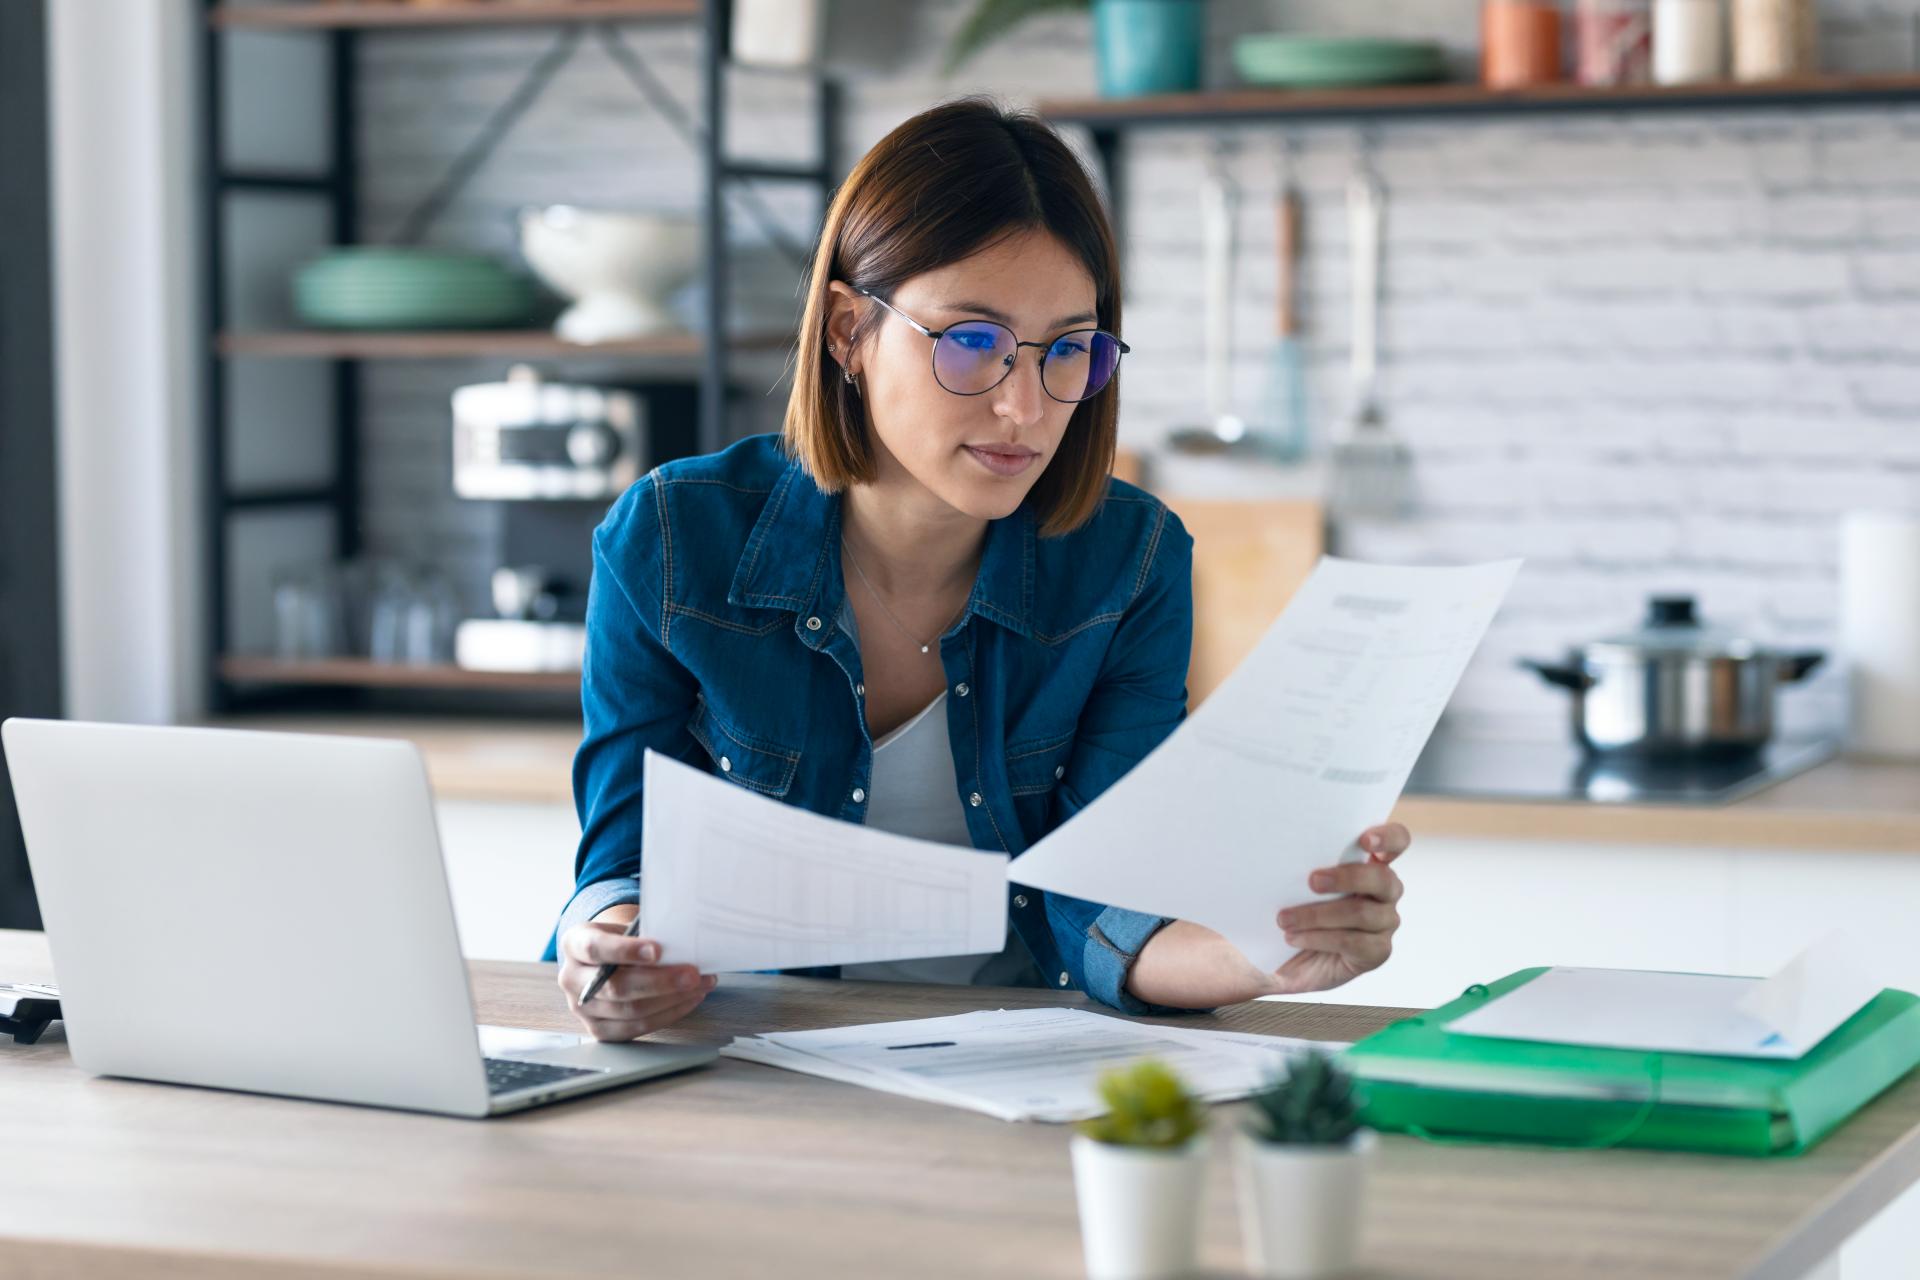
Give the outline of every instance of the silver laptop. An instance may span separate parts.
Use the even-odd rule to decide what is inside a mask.
[[[598,1043],[589,1038],[476,1027],[424,765],[412,744],[398,741],[216,729],[132,726],[15,718],[0,729],[55,969],[73,1060],[89,1073],[476,1117],[495,1115],[705,1064],[718,1055],[704,1047]]]

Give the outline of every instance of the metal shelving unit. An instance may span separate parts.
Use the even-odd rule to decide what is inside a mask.
[[[206,420],[203,471],[207,509],[205,571],[209,580],[207,627],[211,709],[218,712],[308,686],[368,689],[559,689],[566,681],[463,679],[454,668],[384,669],[367,662],[281,663],[230,653],[231,523],[236,513],[323,508],[333,517],[335,558],[344,560],[360,552],[360,364],[366,360],[514,356],[698,360],[700,374],[699,447],[713,451],[728,442],[729,355],[734,350],[774,350],[791,339],[783,333],[728,339],[729,191],[738,183],[793,182],[818,187],[823,208],[836,180],[840,99],[835,83],[814,71],[816,161],[797,165],[732,160],[725,151],[730,0],[490,0],[422,5],[343,0],[241,6],[206,0],[203,135],[210,174],[204,226],[206,273]],[[334,244],[358,241],[355,70],[357,43],[363,31],[483,26],[593,24],[635,21],[696,22],[703,28],[700,141],[705,299],[701,332],[589,346],[567,343],[544,331],[448,331],[389,333],[321,331],[248,332],[232,330],[226,310],[227,196],[250,192],[289,194],[325,202]],[[327,42],[329,166],[317,173],[233,169],[226,160],[222,123],[227,105],[220,42],[227,33],[243,31],[308,32]],[[229,360],[268,357],[329,360],[334,392],[332,483],[237,493],[230,482],[225,429],[230,400]]]

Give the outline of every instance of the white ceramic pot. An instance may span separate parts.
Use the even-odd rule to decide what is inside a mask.
[[[1254,1276],[1290,1280],[1337,1276],[1352,1269],[1357,1259],[1367,1178],[1378,1140],[1372,1130],[1360,1130],[1346,1146],[1271,1144],[1241,1134],[1237,1167],[1240,1215],[1248,1269]]]
[[[575,303],[556,322],[556,333],[569,341],[591,344],[681,331],[667,307],[668,298],[698,273],[700,232],[693,219],[659,214],[590,210],[564,204],[520,210],[518,221],[522,253],[543,281]]]
[[[1086,1267],[1090,1280],[1153,1280],[1190,1275],[1196,1268],[1199,1205],[1207,1167],[1208,1144],[1205,1134],[1172,1151],[1102,1143],[1077,1133],[1072,1140],[1072,1158]]]
[[[817,62],[824,16],[824,0],[732,0],[731,37],[733,59],[741,64],[783,68],[801,68]]]

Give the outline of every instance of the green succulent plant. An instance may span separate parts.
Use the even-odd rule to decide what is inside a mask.
[[[1030,18],[1048,12],[1089,9],[1093,0],[980,0],[956,34],[948,50],[942,73],[951,74],[983,48],[1007,35]]]
[[[1167,1149],[1183,1146],[1204,1128],[1206,1108],[1191,1095],[1177,1073],[1161,1061],[1148,1058],[1126,1067],[1105,1071],[1098,1082],[1098,1092],[1109,1109],[1108,1114],[1079,1123],[1079,1131],[1094,1140],[1115,1145]]]
[[[1286,1075],[1277,1078],[1251,1098],[1255,1111],[1248,1131],[1261,1142],[1297,1145],[1338,1145],[1346,1143],[1360,1127],[1360,1100],[1352,1076],[1326,1054],[1315,1049],[1294,1058]]]

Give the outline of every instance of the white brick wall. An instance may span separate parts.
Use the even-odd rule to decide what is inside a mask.
[[[1352,554],[1415,561],[1526,554],[1530,564],[1455,705],[1485,716],[1558,723],[1560,700],[1512,672],[1510,661],[1629,623],[1649,590],[1696,590],[1709,614],[1798,646],[1830,643],[1836,603],[1834,518],[1852,506],[1920,506],[1920,108],[1323,124],[1290,129],[1293,177],[1306,194],[1305,310],[1311,409],[1323,435],[1345,414],[1347,270],[1342,192],[1355,149],[1366,144],[1389,191],[1382,363],[1387,418],[1414,446],[1422,511],[1414,521],[1346,530]],[[1280,130],[1263,126],[1140,132],[1129,141],[1126,443],[1144,449],[1199,413],[1195,184],[1208,149],[1220,138],[1239,144],[1233,170],[1244,191],[1235,388],[1245,406],[1258,406],[1273,306],[1272,204]],[[507,249],[506,210],[559,199],[693,209],[697,194],[692,158],[589,46],[438,229],[437,239]],[[985,90],[1014,101],[1091,91],[1088,21],[1074,15],[1039,20],[947,82],[936,74],[941,51],[966,6],[953,0],[837,0],[829,47],[846,89],[846,162],[915,110],[957,92]],[[390,228],[548,37],[508,32],[369,37],[363,57],[367,232]],[[422,366],[376,373],[368,467],[382,476],[368,496],[374,539],[485,562],[470,521],[435,515],[446,427],[439,387],[487,372]],[[1377,31],[1438,36],[1470,67],[1477,6],[1472,0],[1216,2],[1209,73],[1224,82],[1231,37],[1264,28]],[[1911,65],[1920,1],[1824,0],[1833,58],[1865,70]],[[741,153],[804,153],[808,135],[791,86],[772,76],[736,76],[734,145]],[[690,33],[634,28],[630,37],[686,104],[696,103],[696,46]],[[1782,700],[1786,725],[1797,730],[1837,724],[1840,684],[1831,671]],[[818,211],[789,198],[780,206],[797,234],[809,234]]]

